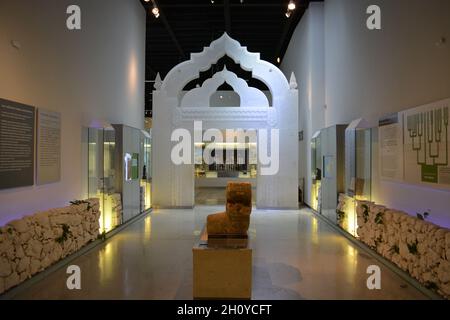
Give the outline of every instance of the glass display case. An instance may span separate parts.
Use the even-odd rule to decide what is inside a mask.
[[[196,178],[256,178],[257,174],[257,144],[248,142],[244,143],[224,143],[204,142],[195,144],[195,174]]]
[[[121,194],[116,191],[116,180],[118,177],[116,173],[115,146],[115,132],[113,128],[88,128],[88,195],[92,198],[98,198],[100,202],[101,217],[100,218],[100,233],[102,233],[110,231],[122,223],[122,207]]]
[[[357,229],[356,200],[371,201],[372,167],[372,129],[363,127],[363,124],[360,123],[352,127],[350,125],[346,132],[346,158],[345,173],[346,177],[345,182],[345,194],[340,195],[346,199],[341,203],[347,203],[344,207],[337,211],[338,217],[338,224],[340,227],[357,238]]]
[[[151,175],[152,171],[151,162],[152,152],[151,129],[148,131],[142,131],[141,142],[141,148],[143,151],[143,163],[141,183],[141,212],[151,209],[151,197],[152,177]]]
[[[321,139],[320,130],[313,135],[311,142],[311,177],[312,177],[310,201],[311,207],[314,211],[320,212],[320,202],[321,204],[320,197],[321,184],[322,172],[322,160],[321,143]]]

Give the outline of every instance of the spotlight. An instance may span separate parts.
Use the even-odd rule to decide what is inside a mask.
[[[294,1],[292,0],[290,0],[288,4],[287,10],[285,14],[285,16],[289,19],[292,14],[292,12],[296,9],[296,5]]]
[[[156,17],[154,18],[159,18],[160,14],[160,11],[155,1],[153,0],[145,0],[145,2],[149,2],[151,1],[153,5],[152,12],[152,14]]]
[[[159,18],[160,15],[159,10],[157,7],[154,7],[152,10],[152,12],[155,17],[155,18]]]
[[[281,61],[280,57],[277,58],[277,63],[279,64]]]
[[[292,0],[290,0],[289,4],[288,5],[288,10],[292,11],[296,9],[296,5],[294,1]]]

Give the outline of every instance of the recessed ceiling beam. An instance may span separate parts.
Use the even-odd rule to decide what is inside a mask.
[[[224,9],[225,26],[225,30],[230,36],[231,34],[231,22],[230,5],[230,1],[228,0],[224,0],[224,5],[223,3]]]
[[[158,5],[156,0],[154,2],[158,8],[160,8],[160,18],[169,35],[174,43],[181,57],[185,57],[185,54],[179,42],[165,16],[163,11],[162,11],[160,6]]]
[[[303,15],[307,7],[307,5],[297,5],[297,8],[293,13],[290,18],[287,19],[287,21],[284,26],[280,40],[276,48],[274,59],[277,59],[278,57],[282,58],[281,55],[282,55],[282,51],[286,44],[286,42],[290,40],[288,37],[290,31],[293,23],[298,21],[298,17]],[[309,4],[309,2],[306,3]]]

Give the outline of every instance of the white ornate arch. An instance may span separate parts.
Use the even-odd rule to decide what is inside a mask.
[[[161,86],[161,90],[165,91],[168,97],[176,97],[189,82],[199,77],[200,73],[207,70],[220,59],[226,55],[232,59],[246,71],[252,72],[252,76],[266,84],[273,96],[280,94],[284,94],[290,87],[288,82],[281,70],[274,65],[266,61],[260,60],[260,53],[252,53],[248,51],[246,47],[241,46],[239,42],[230,37],[225,32],[220,38],[212,42],[209,47],[205,47],[203,51],[199,53],[192,53],[190,60],[181,63],[174,67],[166,76]]]
[[[252,53],[226,34],[214,41],[200,53],[193,53],[188,61],[179,64],[172,69],[162,81],[158,74],[153,95],[153,197],[155,206],[166,207],[189,207],[194,205],[194,164],[174,165],[171,161],[172,146],[176,144],[171,141],[171,135],[174,129],[185,129],[194,136],[194,121],[203,121],[204,128],[231,129],[279,129],[280,155],[279,172],[272,176],[257,176],[257,206],[268,208],[292,208],[298,206],[298,138],[298,101],[297,84],[293,73],[289,82],[281,70],[271,63],[261,60],[259,53]],[[183,90],[188,83],[200,76],[200,72],[207,70],[225,55],[231,58],[245,70],[252,73],[252,77],[261,81],[269,88],[272,96],[272,107],[270,107],[266,95],[258,89],[249,87],[246,81],[226,69],[216,73],[201,86],[184,94]],[[241,98],[240,108],[220,107],[210,107],[210,97],[226,81]]]
[[[241,105],[248,107],[269,107],[269,102],[265,94],[261,91],[255,88],[249,87],[246,81],[238,77],[235,73],[228,71],[225,66],[223,71],[215,73],[212,78],[205,81],[201,87],[189,91],[182,99],[180,104],[181,108],[186,107],[209,107],[210,98],[214,92],[216,92],[219,87],[225,83],[229,84],[233,89],[241,98]]]

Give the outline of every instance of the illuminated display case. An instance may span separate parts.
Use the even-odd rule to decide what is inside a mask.
[[[342,203],[346,203],[345,207],[337,209],[338,225],[343,229],[354,236],[358,238],[357,231],[356,200],[360,200],[371,201],[372,167],[372,128],[367,128],[368,124],[361,119],[353,122],[346,130],[345,137],[346,149],[345,178],[345,192],[340,196],[347,198]]]
[[[142,167],[141,190],[141,210],[142,212],[150,209],[152,200],[151,199],[152,177],[151,156],[152,150],[151,129],[148,131],[142,131],[141,142],[141,148],[143,156],[142,159]]]
[[[311,175],[312,179],[311,188],[311,197],[310,201],[312,209],[320,213],[320,207],[321,199],[320,194],[321,188],[322,166],[321,137],[320,130],[313,135],[311,142]]]
[[[115,130],[112,128],[88,128],[88,194],[90,198],[98,198],[100,201],[100,208],[101,212],[100,221],[100,233],[106,232],[110,231],[122,223],[122,205],[121,194],[116,191],[116,181],[117,177],[115,151],[116,146],[115,141]]]
[[[195,145],[195,159],[196,163],[195,170],[195,174],[196,178],[227,178],[256,179],[257,173],[257,156],[256,143],[221,143],[208,142],[204,143],[199,143]],[[222,164],[214,162],[212,157],[223,163]]]

